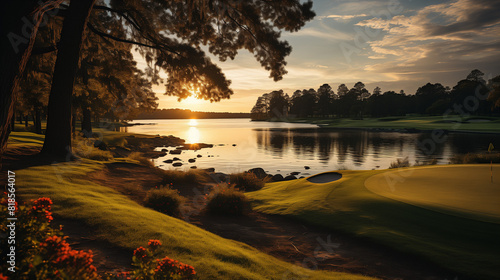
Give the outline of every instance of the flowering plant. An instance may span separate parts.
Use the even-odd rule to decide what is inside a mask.
[[[161,244],[160,240],[149,240],[147,249],[141,246],[134,251],[133,264],[136,268],[132,273],[134,279],[155,279],[169,280],[178,279],[187,280],[194,279],[196,275],[195,269],[191,266],[172,259],[168,257],[164,257],[163,259],[156,259],[154,258]]]
[[[28,204],[15,205],[15,219],[15,238],[11,243],[7,242],[2,243],[1,252],[9,252],[12,245],[15,250],[15,262],[12,263],[14,267],[15,279],[100,279],[96,269],[92,264],[93,260],[92,252],[72,250],[63,236],[61,225],[56,229],[51,226],[53,219],[51,209],[53,203],[50,198],[43,197],[35,200],[31,200]],[[7,273],[0,274],[0,279],[8,279],[8,270],[7,265],[10,265],[7,258],[7,254],[0,255],[0,270]],[[8,207],[8,200],[4,197],[0,199],[0,219],[6,219],[6,215],[12,215],[7,211]],[[0,228],[0,234],[8,234],[10,230],[5,223],[1,223]]]
[[[51,209],[52,202],[50,198],[43,197],[36,200],[31,200],[29,204],[15,205],[16,224],[15,257],[15,279],[66,279],[85,280],[104,279],[108,280],[127,279],[142,279],[146,280],[173,279],[191,280],[195,278],[196,274],[194,267],[166,257],[160,260],[155,257],[162,245],[159,240],[149,240],[147,248],[140,247],[135,250],[132,258],[133,264],[136,268],[131,272],[107,273],[99,275],[96,268],[93,264],[93,251],[80,251],[72,249],[63,234],[61,225],[57,230],[50,226],[53,219]],[[0,280],[9,280],[7,265],[9,260],[7,254],[0,254]],[[1,197],[0,202],[0,219],[6,220],[8,211],[9,203],[6,197]],[[5,223],[0,223],[0,234],[8,236],[10,229]],[[1,252],[9,252],[11,244],[3,241],[0,245]]]

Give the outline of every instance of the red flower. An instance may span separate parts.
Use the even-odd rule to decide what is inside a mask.
[[[166,257],[161,260],[157,260],[158,262],[157,269],[156,267],[155,272],[161,275],[169,275],[176,274],[178,270],[178,266],[179,262],[175,260]]]
[[[197,274],[192,266],[191,266],[169,258],[170,257],[166,257],[161,260],[157,260],[158,264],[155,270],[155,274],[158,276],[167,276],[171,277],[175,275],[181,276],[181,279],[192,279]]]
[[[48,259],[53,259],[57,260],[55,262],[61,257],[69,253],[71,249],[70,248],[69,244],[62,238],[58,236],[49,236],[51,237],[47,237],[44,241],[39,244],[39,246],[46,255]]]
[[[53,220],[52,213],[51,211],[50,213],[52,202],[50,198],[48,198],[43,197],[31,202],[33,206],[30,211],[35,217],[35,219],[40,218],[46,219],[48,221],[46,222],[51,222]]]
[[[40,209],[51,210],[51,206],[53,203],[50,198],[42,197],[34,201],[33,202],[33,208],[36,210]]]
[[[126,279],[131,279],[130,276],[130,272],[118,272],[116,275],[116,277]]]
[[[140,247],[135,250],[134,251],[133,255],[138,258],[140,259],[144,258],[148,256],[147,253],[147,249],[145,249],[145,248],[141,246],[142,247]]]
[[[0,280],[8,280],[8,277],[3,275],[4,274],[0,273]]]
[[[180,263],[179,268],[179,274],[180,274],[182,279],[192,279],[196,274],[194,267],[193,267],[189,265]]]
[[[158,240],[149,240],[148,245],[151,250],[154,251],[159,247],[162,245],[160,241]]]

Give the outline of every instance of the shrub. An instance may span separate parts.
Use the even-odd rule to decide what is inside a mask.
[[[500,163],[500,153],[468,153],[464,155],[457,155],[451,158],[450,159],[450,163],[457,164],[463,164],[484,163],[489,163],[491,162],[496,163]]]
[[[250,209],[250,205],[247,198],[244,193],[240,191],[233,186],[229,186],[225,184],[216,186],[209,195],[206,195],[207,202],[206,209],[207,213],[212,214],[225,215],[236,216],[240,216],[246,213]]]
[[[110,151],[103,151],[99,149],[94,147],[93,142],[90,140],[85,138],[79,137],[74,141],[73,148],[73,152],[78,156],[84,158],[100,161],[108,161],[114,159]]]
[[[40,270],[38,270],[36,279],[64,279],[70,275],[71,275],[72,279],[100,279],[97,273],[96,267],[92,265],[93,259],[92,251],[85,252],[85,251],[72,250],[69,244],[65,241],[65,237],[55,236],[49,236],[44,241],[39,244],[40,252],[40,259],[45,261],[39,264],[48,266],[45,273],[39,276]]]
[[[147,247],[145,248],[141,246],[134,251],[133,261],[132,265],[136,267],[132,273],[135,279],[178,279],[187,280],[194,279],[196,275],[195,269],[191,266],[172,259],[167,257],[158,260],[158,249],[161,245],[160,240],[150,240]]]
[[[154,167],[154,163],[150,160],[143,156],[142,155],[140,152],[133,152],[128,155],[129,160],[130,159],[135,160],[142,164],[143,165],[149,167]]]
[[[177,216],[180,212],[180,205],[184,202],[184,198],[179,195],[178,191],[167,187],[160,186],[159,188],[155,188],[148,191],[144,200],[144,205],[162,213],[172,216]]]
[[[434,158],[432,159],[420,162],[419,160],[416,160],[414,166],[423,166],[432,165],[436,165],[438,161],[436,158]]]
[[[400,168],[406,167],[410,167],[410,165],[408,157],[406,157],[403,159],[398,158],[396,161],[391,163],[389,169]]]
[[[104,138],[105,143],[109,146],[115,146],[124,147],[128,144],[126,139],[124,136],[118,135],[119,136],[111,135],[113,136],[108,136]]]
[[[263,188],[267,180],[265,179],[259,179],[254,173],[250,172],[246,172],[242,173],[230,174],[230,181],[233,185],[241,190],[246,191],[254,191],[259,190]]]
[[[92,264],[92,252],[72,250],[68,243],[66,242],[60,227],[59,229],[52,229],[51,224],[53,219],[51,209],[52,201],[48,198],[42,198],[36,200],[32,200],[29,204],[19,205],[9,205],[8,200],[3,197],[0,201],[0,219],[5,220],[7,215],[11,216],[7,210],[14,211],[17,220],[15,224],[16,238],[16,279],[100,279],[95,267]],[[6,254],[0,256],[0,267],[1,271],[7,271],[8,260]],[[6,223],[0,224],[0,234],[7,236],[9,229]],[[7,242],[2,242],[1,252],[8,252]]]
[[[170,170],[163,170],[163,179],[161,184],[166,185],[178,185],[195,184],[199,184],[208,182],[209,180],[206,172],[202,170],[190,170],[186,172],[182,171]]]
[[[168,279],[191,280],[196,278],[196,272],[193,267],[167,257],[159,260],[158,249],[161,245],[160,240],[150,240],[146,248],[140,247],[135,250],[132,259],[132,264],[136,267],[132,272],[106,273],[99,275],[96,268],[93,264],[93,256],[92,251],[83,251],[73,250],[63,236],[61,225],[58,230],[51,227],[52,216],[51,209],[52,201],[48,198],[40,198],[32,201],[28,204],[20,205],[8,201],[6,192],[4,197],[0,198],[0,219],[4,220],[11,216],[9,211],[14,211],[16,218],[16,252],[15,275],[12,279],[28,280],[33,279],[61,279],[93,280],[102,279],[108,280],[129,279],[133,275],[135,279]],[[9,265],[6,253],[0,255],[0,280],[9,279],[7,275]],[[0,234],[7,236],[10,230],[5,223],[0,223]],[[9,245],[3,241],[0,245],[2,252],[9,252]]]

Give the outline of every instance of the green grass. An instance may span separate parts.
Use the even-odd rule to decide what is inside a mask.
[[[118,246],[132,250],[142,245],[150,239],[160,239],[163,243],[163,254],[194,266],[201,279],[282,279],[283,275],[289,271],[294,275],[309,275],[313,279],[372,279],[348,274],[319,271],[310,271],[278,260],[242,243],[225,239],[180,220],[168,216],[144,207],[140,205],[114,190],[88,181],[86,177],[88,173],[103,168],[101,163],[85,159],[79,162],[61,163],[50,166],[39,166],[17,171],[16,175],[18,182],[18,192],[23,199],[32,199],[43,196],[52,198],[54,205],[53,212],[58,216],[76,220],[95,229],[96,236]],[[57,224],[57,219],[53,222]]]
[[[37,134],[30,132],[12,132],[9,137],[8,142],[8,146],[42,146],[44,141],[44,135]]]
[[[154,167],[154,163],[149,159],[143,156],[142,155],[140,152],[133,152],[128,155],[127,159],[139,162],[142,165],[149,167]]]
[[[17,187],[17,194],[24,200],[34,199],[43,196],[49,197],[54,201],[53,212],[56,217],[53,223],[57,225],[57,217],[72,219],[94,230],[96,238],[130,250],[131,258],[133,249],[143,245],[150,239],[157,239],[163,242],[162,254],[194,266],[201,279],[284,279],[284,275],[294,279],[305,276],[309,279],[340,279],[351,280],[372,278],[343,273],[308,270],[279,260],[263,253],[243,243],[223,238],[178,219],[160,213],[142,206],[116,191],[88,180],[88,174],[104,167],[103,163],[87,159],[83,159],[79,161],[32,167],[16,171]],[[11,143],[22,136],[16,132],[11,135]]]
[[[421,207],[448,214],[483,221],[500,224],[500,165],[496,164],[492,166],[494,179],[491,183],[490,165],[451,165],[431,166],[407,169],[404,173],[400,170],[386,172],[372,176],[364,182],[367,189],[380,195]],[[404,180],[399,179],[403,173]]]
[[[367,118],[360,120],[349,119],[345,118],[341,119],[323,119],[313,118],[292,120],[292,122],[308,122],[322,125],[322,127],[335,128],[359,128],[374,129],[378,128],[385,129],[410,129],[429,130],[440,129],[454,131],[487,132],[493,132],[500,133],[500,118],[478,116],[465,118],[463,119],[458,116],[451,116],[451,115],[446,118],[442,116],[398,117],[374,118]],[[486,119],[491,120],[488,122],[473,122],[474,119]]]
[[[304,179],[266,184],[262,190],[246,194],[253,200],[253,208],[266,213],[290,216],[309,223],[326,227],[367,238],[400,251],[420,256],[451,270],[468,275],[474,279],[496,279],[500,273],[498,262],[500,255],[500,225],[444,214],[381,196],[367,190],[364,185],[366,178],[388,171],[342,171],[343,177],[338,181],[322,184],[311,183]]]

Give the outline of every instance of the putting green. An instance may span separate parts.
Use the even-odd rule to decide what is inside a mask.
[[[500,164],[493,164],[493,183],[490,182],[490,165],[452,165],[419,167],[406,169],[392,170],[369,177],[365,182],[365,188],[379,195],[417,206],[448,214],[489,222],[500,223]]]

